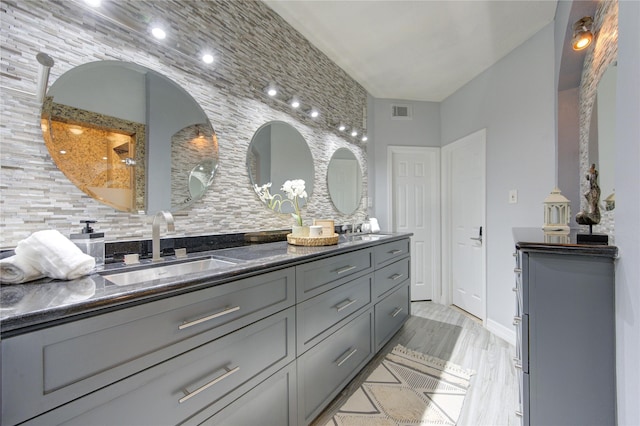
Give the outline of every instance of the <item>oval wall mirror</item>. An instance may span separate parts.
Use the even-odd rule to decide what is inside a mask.
[[[305,181],[305,190],[310,198],[313,191],[314,183],[314,166],[312,154],[303,136],[292,126],[283,122],[275,121],[264,124],[256,131],[251,141],[247,155],[247,168],[252,184],[259,187],[270,183],[269,191],[272,196],[279,196],[286,200],[286,196],[281,189],[283,183],[288,180],[301,179]],[[289,203],[283,203],[281,213],[293,213],[293,208]],[[306,203],[307,199],[300,199],[300,208]]]
[[[211,185],[218,163],[218,146],[216,134],[205,113],[195,100],[181,87],[165,76],[137,64],[117,61],[102,61],[84,64],[67,71],[54,82],[43,102],[41,122],[45,143],[57,167],[81,190],[95,199],[120,211],[153,214],[161,210],[180,211],[202,197]]]
[[[350,214],[356,211],[360,204],[362,193],[362,173],[360,165],[356,157],[353,152],[346,148],[339,148],[332,156],[328,168],[327,177],[327,181],[330,198],[338,211],[345,214]]]

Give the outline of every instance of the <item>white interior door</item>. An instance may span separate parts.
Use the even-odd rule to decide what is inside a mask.
[[[389,214],[392,231],[397,232],[412,232],[411,245],[411,300],[432,300],[434,296],[434,288],[440,277],[440,148],[408,147],[389,147],[388,152],[389,198]]]
[[[484,129],[459,140],[443,148],[443,181],[444,215],[447,219],[445,225],[445,263],[447,263],[443,276],[451,293],[451,303],[484,320],[486,311],[485,304],[486,283],[485,248],[486,235],[485,216],[485,197],[486,167],[485,163],[486,131]]]

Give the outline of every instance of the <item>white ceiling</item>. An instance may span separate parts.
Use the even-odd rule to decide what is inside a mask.
[[[373,97],[382,98],[440,102],[509,53],[554,19],[557,0],[521,0],[503,1],[495,0],[447,1],[425,0],[262,0],[271,8],[364,87]]]

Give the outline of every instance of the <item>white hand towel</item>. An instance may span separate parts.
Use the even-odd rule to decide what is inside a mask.
[[[18,284],[38,279],[44,277],[44,274],[30,264],[23,256],[14,255],[0,260],[0,282],[4,284]]]
[[[56,230],[37,231],[27,238],[19,242],[15,250],[17,256],[23,256],[32,265],[51,278],[68,280],[77,278],[91,273],[95,267],[95,259],[92,257],[83,253],[76,245]]]

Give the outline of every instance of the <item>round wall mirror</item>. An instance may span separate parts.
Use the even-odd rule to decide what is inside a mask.
[[[286,194],[280,189],[285,181],[300,179],[305,180],[305,190],[310,198],[313,191],[314,183],[314,163],[310,150],[303,136],[292,126],[283,122],[274,121],[265,124],[258,129],[251,140],[247,155],[247,167],[252,184],[260,187],[270,184],[269,191],[272,196],[280,197],[286,199]],[[285,213],[291,213],[295,210],[289,203],[283,203],[280,212]],[[300,199],[300,207],[306,203],[307,199]]]
[[[356,211],[360,203],[362,195],[362,172],[358,161],[353,152],[346,148],[339,148],[332,156],[328,168],[327,177],[327,181],[330,198],[338,211],[345,214],[350,214]]]
[[[132,63],[116,61],[101,61],[84,64],[68,71],[58,78],[48,91],[43,103],[41,121],[45,143],[57,167],[81,190],[95,199],[120,211],[153,214],[161,210],[180,211],[202,197],[211,185],[218,163],[218,146],[216,134],[202,108],[185,90],[168,78],[154,71]]]

